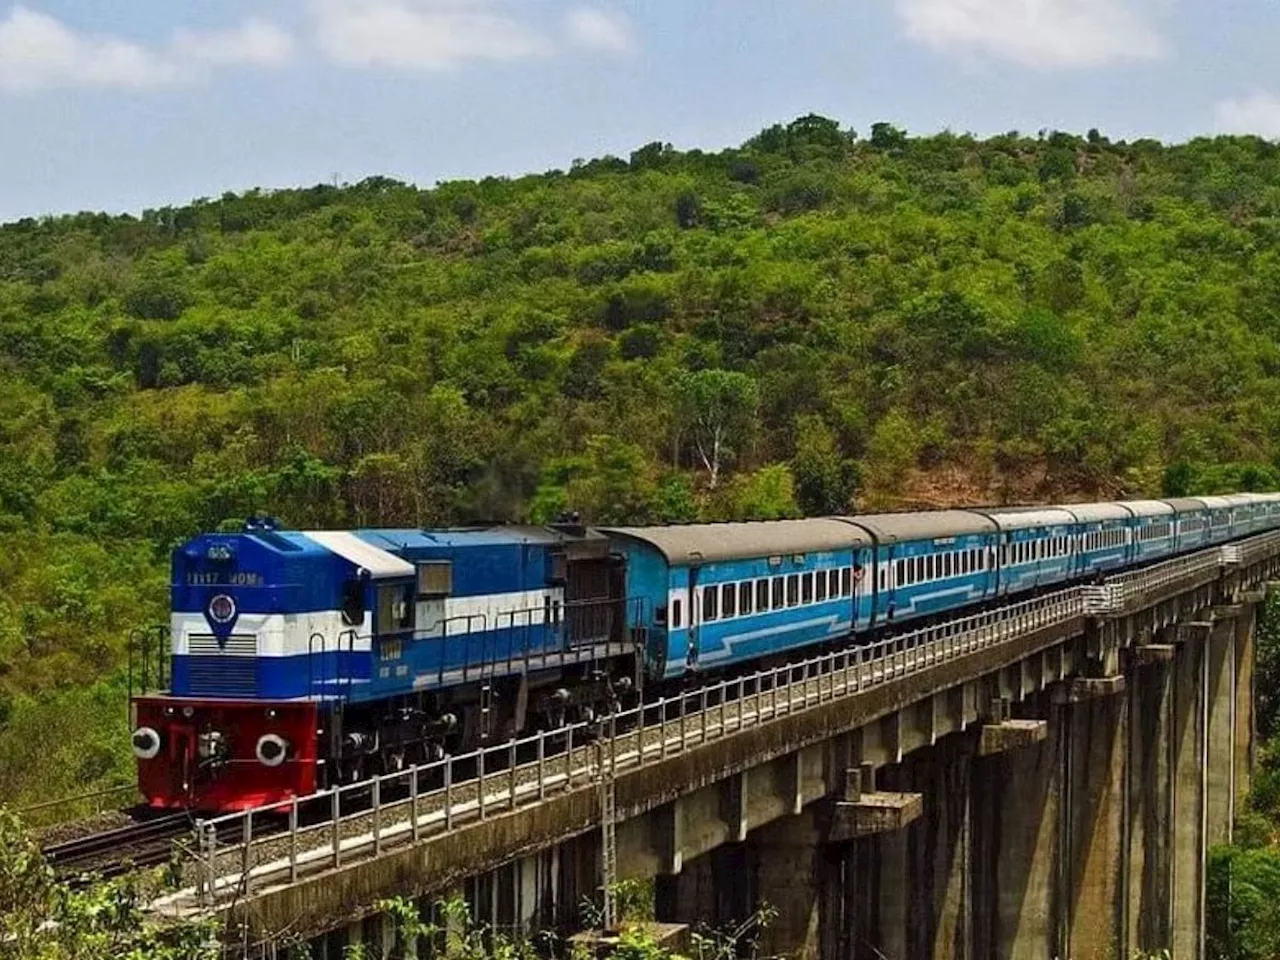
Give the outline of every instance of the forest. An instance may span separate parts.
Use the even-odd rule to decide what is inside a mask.
[[[487,521],[548,521],[569,510],[601,523],[780,517],[860,510],[1277,488],[1280,445],[1280,146],[1255,138],[1114,142],[1098,132],[914,137],[886,122],[858,132],[810,115],[715,153],[656,144],[535,175],[418,187],[377,176],[351,185],[227,195],[125,217],[88,213],[0,225],[0,801],[20,805],[129,778],[125,731],[126,637],[131,629],[165,620],[168,552],[185,537],[266,511],[290,527],[431,526]]]

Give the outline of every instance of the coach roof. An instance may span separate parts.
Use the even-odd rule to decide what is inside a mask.
[[[977,513],[961,510],[940,510],[915,513],[900,513],[878,514],[842,518],[846,523],[858,525],[872,532],[881,543],[942,539],[961,535],[994,533],[997,527],[990,519]]]
[[[872,541],[862,530],[836,519],[806,519],[743,523],[690,524],[677,526],[600,528],[605,534],[644,542],[658,549],[671,564],[683,566],[700,563],[830,551],[870,546]]]

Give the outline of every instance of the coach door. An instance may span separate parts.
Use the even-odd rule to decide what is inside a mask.
[[[686,667],[690,670],[696,669],[698,657],[702,614],[702,598],[699,583],[700,567],[689,567],[689,612],[690,616],[686,657]]]

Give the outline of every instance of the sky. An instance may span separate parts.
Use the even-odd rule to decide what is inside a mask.
[[[766,126],[816,111],[864,133],[882,119],[917,133],[1099,129],[1115,138],[1156,137],[1170,142],[1224,131],[1280,137],[1280,5],[1273,0],[218,0],[21,0],[0,0],[0,221],[83,210],[131,212],[254,187],[277,188],[384,175],[427,185],[446,179],[537,172],[608,153],[622,156],[654,139],[708,150],[739,144]]]

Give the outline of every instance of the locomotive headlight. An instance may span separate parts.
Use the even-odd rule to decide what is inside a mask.
[[[210,601],[208,608],[210,619],[219,624],[228,624],[235,618],[237,611],[235,601],[231,596],[224,594],[215,595]]]
[[[263,736],[258,740],[255,752],[257,758],[262,765],[272,768],[277,767],[284,763],[288,753],[289,747],[288,741],[275,734],[268,734]]]
[[[133,732],[131,739],[134,755],[141,760],[150,760],[155,758],[159,753],[161,745],[161,739],[159,734],[155,729],[148,727],[140,727]]]

